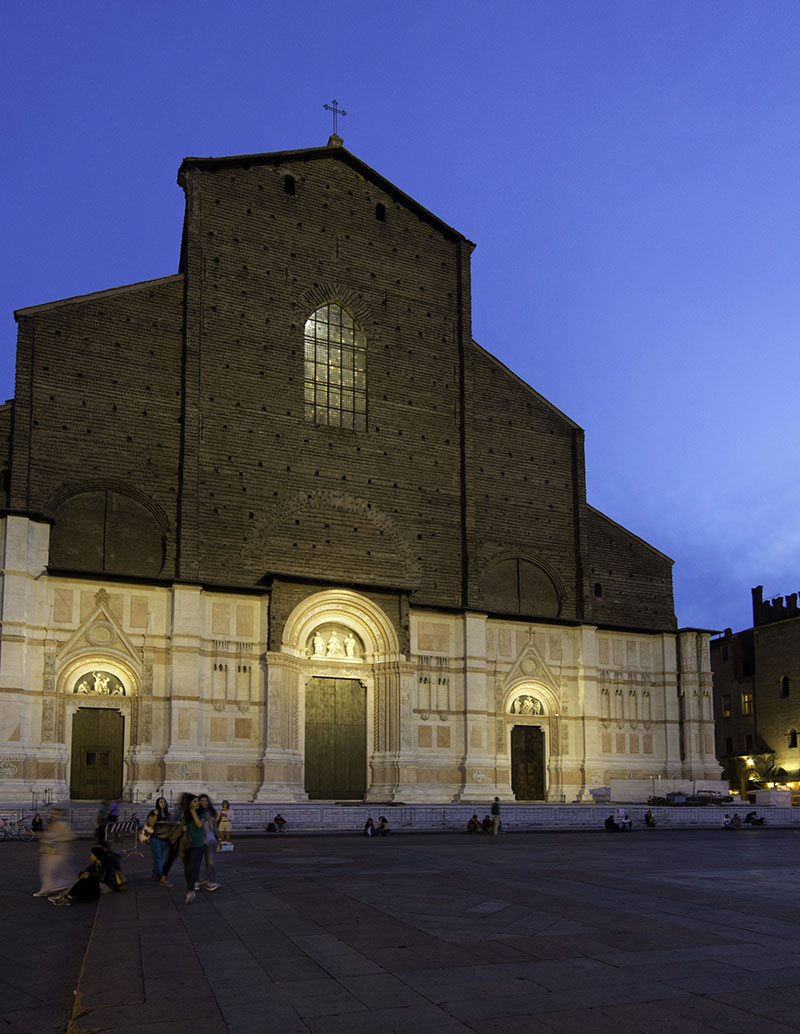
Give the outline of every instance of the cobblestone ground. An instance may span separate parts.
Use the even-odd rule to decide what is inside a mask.
[[[130,885],[124,894],[104,896],[98,904],[60,910],[30,895],[36,886],[36,845],[0,843],[3,918],[1,1031],[81,1031],[262,1034],[450,1034],[458,1031],[479,1034],[712,1034],[775,1034],[800,1030],[800,928],[798,832],[766,828],[736,832],[655,829],[626,834],[546,832],[489,837],[460,834],[401,834],[378,840],[354,836],[283,835],[238,841],[232,854],[216,855],[220,889],[185,905],[181,871],[173,869],[174,888],[162,889],[150,880],[149,857],[130,856],[125,863]],[[82,840],[76,849],[81,860],[91,844]]]

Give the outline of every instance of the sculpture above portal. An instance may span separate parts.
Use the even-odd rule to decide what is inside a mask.
[[[544,709],[540,700],[527,693],[521,693],[510,702],[509,709],[509,713],[527,716],[544,715]]]
[[[317,628],[312,635],[309,645],[309,655],[313,660],[324,659],[363,661],[364,657],[364,651],[362,643],[351,630],[337,625],[325,624]]]
[[[95,670],[80,677],[73,690],[74,694],[83,695],[126,696],[124,685],[116,676],[109,672],[101,670]]]

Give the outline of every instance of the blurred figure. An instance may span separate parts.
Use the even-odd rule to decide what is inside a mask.
[[[230,804],[227,800],[223,800],[218,816],[217,826],[218,838],[218,845],[217,850],[221,850],[221,844],[230,842],[231,838],[232,822],[232,812]]]
[[[70,861],[70,843],[75,838],[75,834],[60,809],[52,809],[48,816],[47,822],[39,835],[40,869],[40,889],[32,896],[39,897],[48,897],[70,885],[72,879]]]
[[[204,847],[204,857],[206,873],[206,880],[196,883],[194,890],[198,890],[202,885],[207,890],[212,892],[217,890],[220,886],[216,881],[215,862],[214,857],[217,847],[216,827],[217,813],[208,795],[203,793],[199,797],[199,814],[203,821]]]

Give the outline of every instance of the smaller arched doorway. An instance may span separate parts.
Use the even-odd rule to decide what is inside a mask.
[[[510,739],[511,781],[514,796],[519,801],[547,800],[547,742],[544,728],[546,721],[546,708],[541,694],[532,688],[524,687],[511,694],[506,705],[506,712],[509,717]]]
[[[532,725],[515,725],[511,732],[511,772],[512,790],[517,800],[544,800],[546,795],[545,788],[545,748],[544,733],[540,727]]]
[[[71,720],[70,798],[74,799],[93,800],[120,797],[123,789],[126,736],[130,736],[125,721],[130,719],[130,701],[125,684],[119,674],[102,663],[82,670],[71,678],[69,686],[68,716]]]

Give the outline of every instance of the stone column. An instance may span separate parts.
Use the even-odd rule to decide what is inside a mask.
[[[299,744],[298,726],[299,716],[298,709],[300,666],[298,659],[289,653],[269,652],[265,656],[266,727],[265,732],[265,749],[262,757],[263,781],[255,796],[256,801],[296,802],[308,800],[303,784],[303,767]]]

